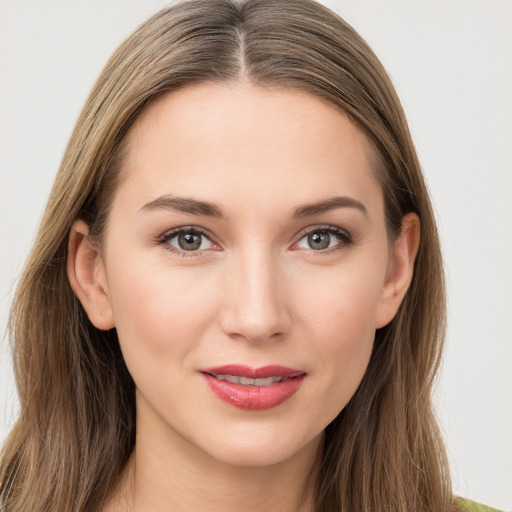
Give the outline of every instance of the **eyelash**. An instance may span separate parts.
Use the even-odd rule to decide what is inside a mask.
[[[335,226],[327,225],[321,225],[304,229],[297,235],[297,239],[293,245],[297,244],[304,238],[310,234],[317,232],[323,232],[336,237],[340,241],[335,246],[322,250],[309,249],[315,256],[329,254],[347,247],[351,245],[354,241],[351,235],[346,231]],[[163,245],[166,249],[179,256],[184,257],[195,257],[202,256],[202,251],[190,251],[180,250],[169,244],[169,241],[184,233],[203,236],[213,244],[216,245],[211,234],[200,228],[190,226],[186,226],[171,230],[160,236],[157,240],[158,244]]]
[[[322,232],[327,233],[332,236],[333,234],[339,241],[335,246],[322,250],[309,249],[313,255],[318,256],[330,254],[348,247],[354,242],[353,238],[347,231],[332,225],[317,225],[317,226],[305,228],[297,236],[297,240],[294,245],[300,242],[304,238],[310,234],[317,232]]]
[[[211,234],[199,228],[190,226],[186,226],[174,229],[173,229],[165,233],[158,238],[157,242],[165,247],[165,249],[181,257],[197,257],[202,255],[202,251],[190,251],[180,250],[171,245],[169,241],[178,236],[185,233],[190,234],[194,234],[202,236],[209,240],[212,244],[216,245]]]

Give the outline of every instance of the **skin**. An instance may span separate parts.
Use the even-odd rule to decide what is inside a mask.
[[[137,443],[122,486],[107,510],[167,511],[312,510],[307,490],[317,469],[325,427],[339,414],[357,389],[369,361],[376,329],[392,320],[410,283],[419,239],[419,222],[413,213],[404,218],[401,238],[393,245],[387,240],[382,191],[371,170],[370,146],[362,132],[337,107],[304,92],[271,88],[266,89],[243,82],[235,84],[199,84],[162,96],[145,110],[128,134],[128,157],[113,203],[101,249],[90,242],[86,223],[77,220],[72,227],[68,270],[70,282],[94,325],[102,330],[116,327],[125,360],[137,386]],[[210,391],[198,370],[226,364],[241,364],[256,367],[279,363],[308,373],[297,393],[280,405],[264,411],[244,411],[223,402]],[[160,207],[154,201],[169,195],[214,203],[226,214],[223,218]],[[191,226],[209,233],[197,252],[180,249],[177,237],[163,242],[161,237],[174,228]],[[344,205],[296,218],[295,209],[334,197],[348,197],[365,206]],[[330,248],[312,247],[307,234],[329,226],[343,230],[343,237],[330,233]]]

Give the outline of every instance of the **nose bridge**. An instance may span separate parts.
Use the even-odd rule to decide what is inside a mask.
[[[277,257],[270,248],[261,243],[257,250],[254,245],[241,249],[234,254],[230,266],[225,298],[225,309],[223,317],[223,330],[230,335],[242,337],[250,341],[259,342],[286,332],[290,324],[285,295],[282,288],[284,276]]]

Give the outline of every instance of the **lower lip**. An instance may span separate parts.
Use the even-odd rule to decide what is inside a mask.
[[[208,374],[202,373],[210,389],[218,398],[231,405],[244,410],[263,410],[272,408],[279,405],[288,399],[298,391],[304,379],[305,375],[289,378],[282,382],[273,384],[268,386],[248,386],[219,380]]]

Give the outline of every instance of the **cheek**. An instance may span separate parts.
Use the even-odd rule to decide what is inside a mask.
[[[329,338],[352,340],[357,346],[357,340],[364,334],[374,336],[376,321],[376,314],[381,295],[385,273],[385,262],[368,264],[362,260],[354,264],[349,264],[336,269],[329,269],[322,273],[304,273],[300,285],[295,291],[298,303],[297,309],[302,311],[304,320],[309,319],[311,327],[318,331],[322,330],[329,334]]]
[[[330,377],[334,379],[340,379],[351,388],[353,382],[356,387],[363,375],[371,354],[375,333],[375,324],[374,320],[376,305],[375,296],[368,290],[361,286],[357,290],[349,294],[332,293],[328,302],[324,303],[322,309],[320,301],[318,305],[317,320],[315,327],[317,333],[316,338],[320,348],[318,353],[323,359],[322,367],[331,369],[332,373]]]
[[[305,326],[304,331],[309,340],[315,340],[310,345],[310,358],[314,361],[325,391],[318,402],[319,412],[326,415],[325,422],[331,421],[346,405],[357,389],[364,375],[372,352],[375,333],[375,319],[384,277],[385,269],[381,266],[380,271],[372,272],[364,265],[353,265],[342,269],[337,273],[331,274],[322,287],[318,287],[319,279],[307,283],[298,293],[301,302],[302,318]]]
[[[144,260],[134,257],[131,263],[127,257],[110,273],[109,288],[116,327],[123,352],[127,361],[132,358],[141,359],[145,354],[158,357],[168,355],[170,349],[176,359],[183,359],[188,351],[192,349],[199,338],[205,323],[214,313],[215,306],[212,291],[212,284],[199,272],[192,273],[151,261],[142,264],[137,262]]]

